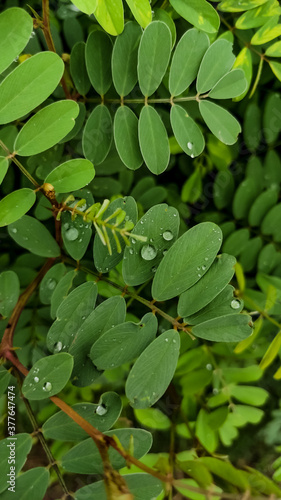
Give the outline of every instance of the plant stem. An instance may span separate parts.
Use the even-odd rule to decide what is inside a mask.
[[[62,475],[58,466],[49,448],[44,436],[41,431],[36,420],[36,418],[29,402],[24,396],[21,391],[21,397],[26,408],[27,413],[33,429],[36,433],[41,444],[44,450],[50,465],[54,470],[57,476],[62,489],[67,497],[73,497],[68,490]],[[16,372],[17,378],[21,390],[21,386],[22,384],[20,376],[17,370]]]
[[[52,36],[50,27],[49,12],[49,0],[42,0],[42,4],[43,26],[43,31],[47,46],[49,50],[55,53],[56,53],[56,51]],[[71,96],[66,83],[64,76],[62,76],[61,81],[61,83],[66,99],[71,99]]]
[[[13,161],[19,168],[22,172],[30,181],[36,188],[39,188],[40,186],[37,182],[32,176],[25,168],[21,163],[14,155],[14,153],[11,153],[8,148],[3,142],[4,141],[0,140],[0,145],[5,152],[7,153],[7,157]]]
[[[79,266],[79,270],[80,270],[88,274],[91,274],[97,277],[97,279],[103,281],[107,283],[111,286],[119,290],[122,294],[127,295],[133,299],[138,301],[146,306],[152,310],[152,312],[157,313],[169,322],[175,327],[179,330],[186,332],[193,340],[194,338],[190,331],[190,328],[184,324],[179,322],[176,318],[174,318],[166,313],[158,307],[154,305],[154,302],[151,302],[134,292],[129,291],[127,287],[123,287],[115,283],[101,274],[89,269],[84,266]],[[77,264],[78,263],[67,257],[64,257],[64,261],[77,268]]]
[[[13,345],[13,337],[17,323],[24,308],[29,299],[45,275],[47,271],[51,268],[56,259],[50,257],[45,263],[37,275],[34,279],[28,286],[25,291],[21,294],[10,318],[7,326],[4,333],[0,346],[0,357],[4,355],[12,349]]]

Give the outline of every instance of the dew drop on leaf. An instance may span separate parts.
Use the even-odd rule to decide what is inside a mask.
[[[65,234],[66,238],[70,241],[74,241],[78,238],[79,234],[78,230],[77,229],[73,227],[73,228],[68,229]]]
[[[164,232],[163,235],[164,240],[169,241],[171,241],[172,240],[174,236],[172,232],[168,230]]]
[[[57,281],[51,278],[49,278],[46,283],[46,285],[49,290],[53,290],[56,286],[57,283],[55,282]]]
[[[46,392],[50,392],[52,389],[52,384],[49,382],[45,382],[43,386],[43,390]]]
[[[39,379],[36,375],[34,378],[34,382],[37,383],[39,382]]]
[[[96,414],[100,415],[101,416],[106,414],[107,413],[107,409],[102,405],[98,405],[100,406],[97,406],[96,410]]]
[[[157,253],[157,250],[151,245],[144,245],[141,250],[141,255],[144,260],[152,260],[156,257]]]
[[[62,348],[62,343],[63,342],[59,341],[54,345],[54,352],[60,352]]]
[[[231,308],[234,309],[238,309],[240,306],[240,301],[235,299],[231,301]]]

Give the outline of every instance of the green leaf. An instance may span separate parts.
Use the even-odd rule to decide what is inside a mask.
[[[40,300],[42,303],[47,305],[51,303],[51,299],[55,289],[57,285],[60,280],[66,273],[66,269],[63,263],[58,263],[51,268],[47,272],[43,278],[40,284],[39,290]]]
[[[220,5],[218,6],[219,10],[226,12],[238,12],[250,10],[267,2],[268,0],[224,0],[218,4]]]
[[[167,300],[180,294],[192,286],[207,272],[214,260],[221,245],[222,235],[220,228],[213,223],[209,222],[205,222],[193,227],[181,236],[165,255],[156,272],[152,287],[152,295],[154,299],[158,301]]]
[[[74,5],[80,10],[85,13],[89,15],[94,14],[95,18],[104,29],[106,31],[110,34],[115,36],[119,34],[123,31],[124,23],[123,14],[123,7],[122,0],[71,0]]]
[[[138,222],[132,231],[131,246],[126,248],[124,253],[123,266],[122,270],[125,283],[129,285],[138,285],[143,283],[153,276],[163,256],[177,238],[179,229],[179,214],[175,208],[169,207],[165,204],[160,204],[152,207]],[[142,242],[134,238],[134,234],[147,237],[147,242]]]
[[[235,98],[235,101],[240,101],[247,93],[250,87],[251,82],[252,78],[252,58],[251,51],[248,47],[244,47],[240,52],[237,57],[234,63],[233,68],[239,68],[243,70],[247,81],[247,87],[246,89],[239,97]]]
[[[109,111],[107,107],[103,105],[99,105],[94,108],[87,121],[83,133],[82,143],[84,156],[96,165],[101,164],[106,158],[110,150],[112,141],[112,119]]]
[[[263,375],[262,369],[257,365],[251,365],[244,367],[223,367],[223,375],[227,383],[234,382],[240,382],[244,383],[247,382],[251,382],[259,380]]]
[[[228,236],[223,246],[223,252],[228,253],[235,256],[236,257],[238,257],[244,249],[249,239],[250,235],[249,231],[247,228],[243,228],[236,231],[235,231]]]
[[[260,226],[263,219],[272,207],[275,206],[278,200],[278,190],[270,188],[260,194],[253,202],[250,209],[248,218],[250,226]]]
[[[21,8],[14,7],[8,9],[1,13],[0,18],[0,51],[1,55],[0,70],[0,74],[4,71],[22,51],[28,42],[32,32],[33,26],[32,19],[25,10]]]
[[[159,409],[155,408],[148,408],[146,409],[135,409],[134,414],[139,423],[144,426],[152,429],[163,430],[168,430],[171,425],[170,419],[163,413]]]
[[[65,162],[54,169],[45,179],[45,183],[49,183],[53,186],[56,193],[67,193],[81,188],[88,184],[95,176],[95,172],[93,164],[89,161],[85,159],[73,159]]]
[[[264,404],[268,398],[269,394],[265,389],[259,387],[247,386],[240,386],[234,385],[229,387],[231,396],[232,396],[243,403],[248,404],[255,406],[259,406]]]
[[[270,93],[266,100],[263,118],[263,128],[264,134],[267,144],[271,144],[275,142],[278,138],[281,127],[281,121],[280,117],[281,109],[281,98],[279,93],[275,92],[274,93]]]
[[[170,57],[172,45],[171,33],[166,24],[161,21],[155,21],[150,23],[144,31],[140,42],[138,54],[138,76],[140,88],[143,95],[148,96],[152,95],[158,88],[166,72]]]
[[[49,330],[47,337],[47,346],[50,351],[57,352],[68,349],[72,341],[72,339],[83,321],[87,318],[94,308],[97,296],[97,285],[93,282],[86,282],[81,285],[72,291],[59,306],[56,313],[57,318]]]
[[[114,123],[114,137],[116,148],[121,159],[126,166],[131,170],[137,170],[142,165],[143,161],[139,145],[138,134],[138,119],[132,110],[126,106],[120,106],[115,114]]]
[[[75,124],[75,119],[80,111],[77,103],[71,100],[67,100],[65,101],[59,101],[45,107],[34,115],[23,127],[20,131],[15,141],[14,150],[19,156],[29,156],[37,154],[50,148],[56,144],[68,134]]]
[[[24,116],[44,101],[55,89],[59,83],[63,74],[64,68],[64,64],[61,58],[56,54],[52,52],[40,52],[29,58],[14,69],[0,84],[0,124],[4,124],[15,120]]]
[[[182,188],[181,195],[181,199],[183,202],[187,202],[192,204],[199,200],[202,195],[203,188],[202,183],[202,176],[201,169],[197,167],[194,171],[186,181],[183,186]],[[188,144],[191,145],[192,143]]]
[[[13,223],[22,217],[34,204],[36,200],[36,195],[34,191],[28,188],[23,188],[12,192],[0,201],[0,227],[2,227]]]
[[[198,74],[196,87],[198,92],[201,94],[206,92],[213,88],[218,83],[221,78],[229,72],[232,67],[235,60],[235,57],[232,52],[232,44],[228,41],[224,39],[218,39],[208,48],[201,62]]]
[[[18,496],[22,500],[43,500],[43,496],[44,497],[49,484],[50,475],[48,470],[43,467],[34,467],[34,468],[25,472],[15,479],[15,490]],[[7,500],[11,500],[11,491],[6,490],[2,495],[0,499]]]
[[[265,55],[267,56],[274,57],[281,57],[281,41],[277,41],[266,49]]]
[[[199,103],[200,112],[202,116],[208,127],[215,136],[221,141],[226,144],[230,145],[234,144],[237,140],[238,134],[242,131],[239,122],[226,110],[210,101],[204,100],[203,102],[202,99]]]
[[[114,296],[103,302],[95,309],[90,314],[78,329],[71,341],[69,351],[74,357],[74,367],[72,375],[74,384],[78,386],[82,386],[90,385],[101,373],[94,366],[89,356],[92,345],[106,332],[125,321],[126,311],[126,304],[124,298],[120,296]]]
[[[7,158],[5,157],[1,157],[0,155],[0,184],[1,184],[8,170],[9,164],[9,162]]]
[[[280,14],[277,14],[269,19],[254,35],[251,40],[251,44],[254,45],[262,45],[268,42],[281,35],[281,24],[277,24]]]
[[[238,342],[250,336],[252,332],[252,328],[251,317],[245,314],[233,314],[231,315],[223,316],[206,321],[197,325],[192,328],[192,333],[197,337],[216,342]]]
[[[86,65],[85,53],[86,49],[86,44],[81,41],[75,44],[71,51],[70,60],[70,71],[71,77],[78,92],[84,97],[89,91],[91,87],[91,83],[88,76]]]
[[[62,466],[66,471],[82,474],[103,474],[103,464],[98,449],[93,440],[89,438],[75,446],[62,457]],[[125,450],[129,449],[130,445],[133,441],[133,456],[138,459],[147,453],[151,447],[152,443],[152,435],[147,431],[140,429],[128,428],[130,429],[122,429],[115,429],[105,433],[107,435],[112,437],[116,436]],[[112,447],[109,450],[109,459],[111,464],[114,469],[120,469],[126,465],[124,458],[116,451]]]
[[[179,95],[187,89],[194,80],[196,78],[200,64],[205,53],[209,46],[209,39],[206,34],[195,29],[187,30],[179,41],[176,47],[172,60],[169,78],[169,88],[171,95],[175,96]]]
[[[56,313],[59,306],[62,302],[67,296],[69,292],[73,285],[74,278],[75,278],[77,274],[77,270],[72,270],[68,272],[63,276],[63,277],[59,279],[58,283],[51,297],[51,316],[53,319],[56,317]]]
[[[253,152],[258,148],[261,138],[261,109],[256,103],[252,102],[246,108],[243,126],[243,133],[244,139],[248,149]]]
[[[73,410],[75,411],[93,426],[102,432],[109,430],[114,424],[120,415],[122,407],[122,403],[119,395],[113,392],[105,392],[101,397],[98,404],[86,403],[78,403],[72,406]],[[89,437],[87,433],[63,411],[59,411],[45,422],[42,428],[43,433],[46,438],[62,441],[80,441],[83,439]]]
[[[222,316],[233,315],[235,311],[237,315],[243,308],[244,304],[242,300],[237,300],[234,296],[234,287],[227,285],[209,304],[202,309],[196,313],[190,316],[185,317],[184,319],[188,324],[195,325],[203,323],[208,321],[214,318],[217,318]],[[235,309],[233,308],[233,304],[235,305]]]
[[[201,457],[197,460],[206,466],[209,471],[219,477],[245,491],[249,487],[248,482],[243,471],[235,469],[233,465],[228,462],[211,457]]]
[[[2,365],[0,368],[0,394],[1,396],[6,392],[7,388],[10,383],[11,379],[11,375],[10,371],[6,370]]]
[[[260,192],[262,187],[259,184],[256,179],[252,177],[248,177],[239,185],[235,193],[233,201],[232,210],[234,215],[237,220],[242,219],[247,217],[251,208],[253,204]]]
[[[232,173],[228,170],[219,171],[215,179],[213,187],[213,195],[215,206],[220,210],[228,206],[231,202],[233,195],[235,187],[234,181]]]
[[[270,344],[260,363],[260,368],[263,370],[267,368],[274,360],[277,356],[280,350],[281,346],[281,332],[279,332],[274,338],[272,342]]]
[[[16,243],[26,249],[35,254],[44,257],[58,257],[60,254],[60,248],[45,226],[36,219],[25,215],[21,219],[14,223],[9,225],[8,230],[9,234]]]
[[[281,80],[281,63],[280,63],[273,61],[269,61],[269,64],[273,72],[278,79],[280,82]]]
[[[135,500],[148,500],[148,498],[155,499],[160,495],[163,489],[161,481],[160,481],[154,477],[144,473],[130,473],[122,476],[125,480],[129,490],[133,496]],[[76,500],[91,500],[94,498],[98,498],[100,500],[107,500],[108,496],[107,495],[105,486],[104,481],[98,481],[83,487],[75,492]]]
[[[199,412],[196,423],[196,435],[199,440],[204,447],[209,453],[213,453],[216,449],[218,444],[218,440],[217,433],[213,430],[209,424],[209,414],[202,408]]]
[[[174,374],[178,360],[180,344],[180,338],[178,332],[174,330],[168,330],[153,341],[143,352],[138,358],[130,372],[126,382],[125,390],[130,403],[133,408],[141,409],[149,407],[159,400],[166,390]]]
[[[5,271],[0,274],[0,315],[7,317],[11,313],[15,306],[18,300],[20,292],[20,283],[18,277],[16,273],[12,271]]]
[[[208,271],[197,283],[180,295],[178,306],[178,314],[183,317],[190,316],[197,312],[208,304],[223,290],[233,277],[234,273],[234,267],[237,259],[227,254],[222,254],[217,258]],[[205,267],[204,264],[202,267],[203,271]]]
[[[188,3],[184,0],[171,0],[171,6],[175,9],[177,13],[198,29],[204,31],[208,33],[215,33],[219,30],[220,21],[219,17],[215,9],[205,0],[189,0]]]
[[[211,485],[213,481],[212,477],[208,470],[204,465],[197,461],[191,460],[180,460],[178,453],[177,459],[177,463],[180,469],[185,472],[191,477],[195,479],[199,486],[206,488]],[[187,489],[186,492],[187,494]]]
[[[154,9],[153,20],[156,21],[161,21],[165,23],[168,27],[170,30],[172,37],[172,47],[174,47],[176,40],[177,35],[175,23],[172,17],[172,13],[168,13],[168,12],[160,7],[161,8],[156,8]]]
[[[280,15],[281,12],[279,4],[276,0],[269,0],[261,6],[257,6],[256,8],[252,8],[251,10],[247,11],[238,18],[235,24],[236,28],[242,30],[254,28],[264,25],[267,20],[271,17],[278,14]]]
[[[184,108],[178,105],[174,105],[171,109],[171,123],[174,134],[176,139],[183,151],[187,154],[192,158],[196,156],[200,155],[203,150],[205,145],[205,141],[202,133],[200,129],[193,119],[190,117]]]
[[[142,28],[146,28],[146,27],[152,20],[152,13],[151,6],[149,0],[126,0],[127,4],[128,4],[133,15]]]
[[[133,22],[127,22],[125,26],[123,33],[116,39],[112,54],[112,73],[113,81],[116,91],[120,96],[124,96],[130,93],[133,89],[137,82],[137,69],[138,49],[142,31],[139,25]]]
[[[88,247],[92,234],[91,223],[84,221],[82,217],[78,215],[73,221],[71,217],[70,213],[63,213],[61,218],[62,222],[62,228],[61,232],[64,245],[67,251],[72,258],[76,260],[81,260],[85,253]]]
[[[91,32],[87,40],[85,53],[87,72],[92,85],[98,94],[102,95],[106,94],[110,87],[112,82],[111,67],[111,60],[113,45],[109,36],[101,30],[96,30]]]
[[[223,76],[213,88],[208,95],[214,99],[225,99],[234,98],[239,96],[246,90],[247,86],[247,81],[245,77],[244,71],[241,69],[234,69]]]
[[[39,359],[32,367],[29,372],[24,381],[22,388],[23,395],[30,400],[40,400],[48,398],[56,394],[62,390],[70,378],[73,366],[73,357],[67,353],[59,353]]]
[[[141,354],[144,350],[154,339],[156,335],[158,324],[156,317],[151,313],[147,313],[139,323],[128,322],[115,326],[103,334],[93,345],[90,352],[90,358],[98,370],[112,369],[132,360]]]
[[[169,163],[170,157],[169,141],[166,129],[157,111],[152,106],[148,105],[142,108],[139,120],[139,139],[141,152],[147,166],[151,172],[157,175],[165,171]]]
[[[14,465],[15,469],[15,474],[16,476],[25,463],[27,456],[30,451],[32,447],[32,438],[29,434],[25,433],[16,434],[13,442],[10,437],[2,440],[0,444],[0,465],[1,469],[0,486],[1,499],[3,494],[3,493],[8,487],[7,476],[10,472],[10,466]],[[8,460],[10,455],[10,450],[15,451],[16,455],[15,464],[8,464]],[[12,443],[16,446],[13,449]]]

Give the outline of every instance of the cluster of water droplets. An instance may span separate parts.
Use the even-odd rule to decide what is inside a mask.
[[[157,256],[158,252],[158,251],[153,244],[152,246],[153,240],[154,239],[150,239],[148,244],[143,245],[141,249],[141,256],[144,260],[148,261],[152,260]],[[174,237],[173,233],[169,230],[165,230],[162,234],[163,239],[166,241],[172,241]],[[164,256],[167,250],[163,250],[163,254]],[[157,270],[154,271],[154,268],[152,268],[153,273]]]
[[[70,225],[69,223],[65,223],[63,226],[63,228],[65,232],[65,238],[69,241],[75,241],[79,238],[79,242],[82,242],[82,237],[85,233],[85,230],[82,230],[80,234],[80,232],[78,228]],[[79,228],[83,229],[81,228],[87,229],[89,226],[89,224],[85,224],[81,223],[79,224]]]

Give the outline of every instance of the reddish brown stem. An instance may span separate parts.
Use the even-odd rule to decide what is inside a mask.
[[[49,0],[42,0],[42,4],[43,26],[43,31],[47,46],[49,50],[56,53],[56,51],[52,36],[50,27],[49,12]],[[67,99],[71,99],[71,96],[69,91],[65,80],[63,75],[61,79],[61,84],[64,92]]]
[[[0,347],[0,357],[2,356],[7,357],[6,354],[13,346],[13,338],[16,326],[23,309],[31,296],[47,272],[51,267],[56,259],[50,257],[45,263],[34,280],[30,283],[26,289],[19,298],[19,299],[14,309],[4,333]]]

